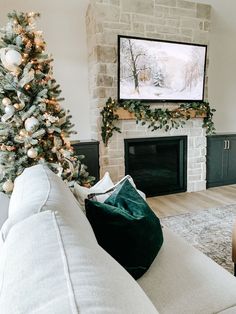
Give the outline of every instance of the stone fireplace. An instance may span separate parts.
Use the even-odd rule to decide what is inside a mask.
[[[115,133],[109,142],[108,147],[104,147],[100,135],[100,111],[109,97],[117,98],[117,35],[125,35],[193,43],[208,44],[210,25],[210,15],[211,9],[209,5],[182,0],[91,0],[87,12],[86,20],[89,61],[90,114],[92,138],[100,140],[100,165],[101,177],[105,171],[109,171],[113,180],[117,181],[125,175],[124,145],[124,139],[133,138],[143,138],[173,136],[187,136],[187,191],[197,191],[206,189],[206,140],[205,131],[202,127],[202,118],[196,118],[188,120],[183,128],[173,129],[167,132],[160,130],[152,132],[145,126],[137,125],[134,120],[119,120],[118,125],[121,129],[121,133]],[[207,76],[205,82],[205,98],[207,98]],[[173,103],[160,106],[174,107]]]

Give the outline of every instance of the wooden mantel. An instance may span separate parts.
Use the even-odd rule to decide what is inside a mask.
[[[120,108],[116,110],[116,114],[118,114],[119,118],[119,120],[136,120],[136,118],[134,114],[129,112],[129,111],[122,108]],[[206,113],[202,113],[200,114],[196,111],[198,110],[190,109],[185,112],[184,111],[184,115],[189,115],[191,119],[192,118],[202,118],[206,117]],[[174,108],[173,111],[175,110]]]

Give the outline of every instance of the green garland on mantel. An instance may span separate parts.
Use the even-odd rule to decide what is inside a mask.
[[[106,103],[101,112],[102,119],[101,134],[103,142],[106,147],[109,140],[112,136],[115,131],[121,133],[120,128],[116,126],[117,121],[119,120],[119,116],[116,112],[117,109],[122,108],[133,114],[136,118],[136,123],[141,123],[141,125],[149,124],[148,127],[153,131],[164,128],[165,131],[169,131],[173,128],[177,129],[185,124],[187,119],[188,121],[191,117],[191,110],[194,110],[197,116],[205,115],[203,118],[203,127],[206,128],[206,134],[213,134],[215,130],[213,120],[213,114],[216,110],[211,108],[208,102],[204,102],[198,103],[197,102],[180,104],[177,108],[169,110],[168,108],[154,108],[152,109],[150,105],[139,101],[134,100],[124,101],[120,104],[116,99],[109,98]]]

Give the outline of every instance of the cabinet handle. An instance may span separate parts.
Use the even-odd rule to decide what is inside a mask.
[[[227,148],[227,140],[224,140],[224,150],[228,149]]]
[[[229,151],[230,147],[230,142],[231,141],[227,140],[227,148]]]

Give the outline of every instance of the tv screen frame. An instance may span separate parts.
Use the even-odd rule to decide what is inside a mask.
[[[207,50],[207,45],[191,43],[161,40],[157,39],[149,38],[134,37],[122,35],[118,35],[118,101],[121,102],[127,100],[136,100],[146,102],[204,102]]]

